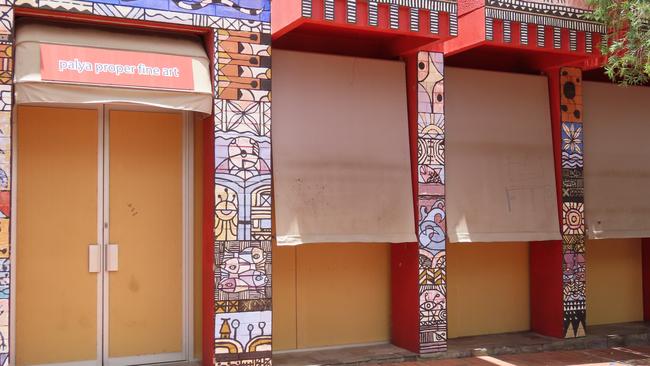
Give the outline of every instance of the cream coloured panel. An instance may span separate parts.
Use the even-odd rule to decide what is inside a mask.
[[[647,160],[650,155],[650,146],[647,142],[647,137],[650,133],[650,116],[647,105],[650,98],[650,87],[621,87],[608,83],[585,82],[583,88],[584,114],[584,135],[585,215],[588,236],[595,239],[616,238],[637,238],[650,237],[650,165]]]
[[[357,242],[394,243],[415,241],[407,110],[405,65],[401,62],[283,51],[275,50],[273,57],[273,120],[274,200],[276,215],[278,245],[289,245],[332,242],[343,243]]]
[[[488,242],[556,240],[560,239],[556,198],[555,177],[547,81],[546,77],[446,67],[445,76],[446,161],[447,223],[448,234],[450,242]]]

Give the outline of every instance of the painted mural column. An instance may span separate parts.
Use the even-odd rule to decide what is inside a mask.
[[[215,304],[214,327],[214,365],[271,365],[271,359],[272,300],[271,281],[272,268],[271,229],[271,133],[270,98],[271,66],[270,34],[219,29],[214,32],[215,53],[214,63],[215,97],[214,122],[215,173],[214,250],[214,284]]]
[[[444,147],[445,143],[444,123],[444,62],[442,53],[426,52],[418,52],[417,59],[417,204],[419,258],[418,264],[419,272],[419,350],[420,354],[445,351],[447,347],[446,263],[445,163]]]
[[[391,343],[416,353],[423,354],[447,351],[446,262],[445,165],[444,146],[445,142],[444,125],[444,61],[442,53],[422,51],[406,57],[406,67],[409,127],[416,232],[418,243],[404,243],[391,245],[391,318],[392,326]]]
[[[530,248],[531,272],[531,327],[533,331],[546,335],[565,338],[585,337],[586,321],[586,295],[585,232],[583,158],[584,145],[583,132],[582,71],[577,68],[562,68],[552,70],[548,73],[549,81],[553,138],[555,154],[555,168],[558,197],[559,222],[562,241],[532,242]]]
[[[0,366],[5,366],[9,364],[10,346],[10,298],[11,268],[10,251],[11,205],[12,123],[13,94],[14,36],[14,21],[13,0],[0,0]]]
[[[560,132],[562,180],[561,211],[562,252],[563,258],[562,266],[563,310],[563,333],[565,338],[581,337],[585,335],[586,321],[586,293],[585,236],[583,154],[584,149],[583,130],[582,71],[577,68],[561,68],[559,77],[560,85]]]

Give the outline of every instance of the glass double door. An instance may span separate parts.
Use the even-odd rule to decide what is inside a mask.
[[[131,365],[187,360],[184,250],[186,224],[184,184],[184,125],[182,113],[121,110],[104,107],[93,109],[20,106],[17,111],[16,182],[16,229],[15,354],[16,365]]]

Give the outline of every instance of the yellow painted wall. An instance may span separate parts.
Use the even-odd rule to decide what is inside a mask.
[[[273,349],[277,350],[296,349],[297,345],[296,288],[296,247],[290,246],[274,246],[272,255],[273,265],[272,301],[273,311]]]
[[[587,321],[588,325],[592,325],[636,321],[643,321],[642,276],[641,249],[641,239],[608,239],[604,240],[588,240],[586,248],[586,266]]]
[[[274,343],[274,350],[321,347],[339,345],[390,341],[390,246],[386,244],[311,244],[295,247],[274,247],[273,303]]]
[[[529,303],[529,247],[527,243],[465,243],[465,244],[447,244],[447,273],[448,329],[450,338],[475,335],[511,332],[528,330],[530,326]]]

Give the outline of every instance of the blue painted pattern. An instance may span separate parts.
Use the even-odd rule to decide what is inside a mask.
[[[230,18],[269,22],[270,20],[270,0],[90,0],[93,2],[106,4],[145,8],[196,14],[200,14]]]

